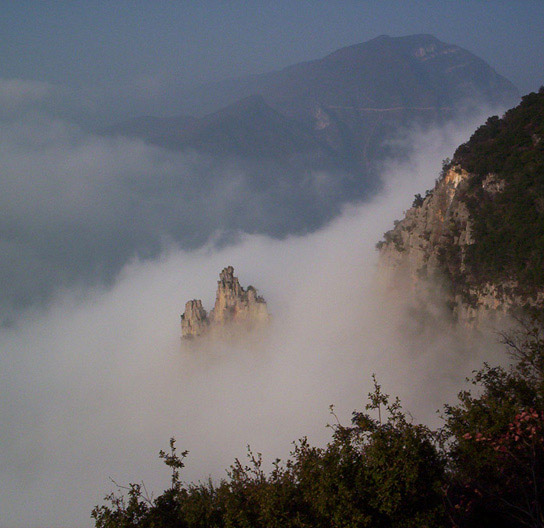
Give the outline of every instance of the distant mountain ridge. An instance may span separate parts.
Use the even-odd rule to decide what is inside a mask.
[[[190,148],[200,151],[215,154],[227,154],[250,158],[271,158],[299,153],[312,152],[324,154],[328,147],[301,124],[287,117],[270,107],[261,95],[252,95],[203,117],[180,116],[172,118],[143,117],[133,119],[111,127],[107,132],[124,134],[135,137],[140,137],[152,143],[172,149]]]
[[[185,103],[184,111],[209,113],[238,99],[257,93],[263,95],[267,102],[281,111],[297,113],[304,104],[317,102],[325,106],[346,105],[369,110],[411,107],[421,109],[446,107],[465,98],[474,98],[479,96],[489,104],[508,105],[519,97],[518,91],[508,80],[501,76],[481,59],[460,47],[444,43],[431,35],[422,34],[402,37],[381,36],[366,42],[342,48],[322,58],[289,66],[281,70],[202,85],[192,93]]]
[[[180,109],[201,117],[182,115],[171,118],[136,118],[110,127],[106,133],[139,137],[151,143],[175,150],[192,149],[223,156],[275,159],[283,169],[304,175],[305,169],[341,170],[349,173],[344,190],[353,197],[360,197],[376,186],[375,166],[393,153],[387,143],[402,127],[418,122],[424,124],[438,124],[467,110],[469,105],[510,106],[520,97],[515,87],[482,60],[460,47],[444,43],[430,35],[413,35],[405,37],[382,36],[369,41],[340,49],[323,58],[293,65],[282,70],[203,85],[180,101]]]

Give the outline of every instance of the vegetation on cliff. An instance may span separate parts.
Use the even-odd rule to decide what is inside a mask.
[[[485,309],[517,312],[544,306],[544,86],[539,92],[526,95],[517,107],[510,110],[501,118],[494,116],[478,129],[468,141],[457,149],[452,159],[445,160],[435,187],[423,196],[416,194],[412,207],[378,245],[385,265],[392,269],[407,270],[414,281],[438,279],[443,288],[446,305],[450,307],[454,316],[470,320]]]
[[[531,323],[519,334],[504,338],[515,364],[508,369],[485,365],[474,377],[475,390],[460,392],[458,404],[445,407],[445,426],[439,432],[414,423],[402,409],[398,400],[391,400],[376,382],[365,412],[354,412],[351,425],[333,424],[331,442],[324,448],[311,446],[305,438],[295,444],[291,458],[283,463],[277,459],[269,473],[263,471],[261,455],[248,452],[248,462],[234,461],[226,479],[216,483],[183,484],[180,475],[187,452],[178,454],[173,438],[168,452],[159,455],[172,470],[171,486],[155,499],[148,497],[144,485],[132,484],[125,488],[128,495],[110,494],[105,505],[97,506],[92,513],[97,528],[133,528],[313,527],[501,527],[542,526],[544,501],[544,328],[541,323]]]
[[[503,118],[492,117],[472,135],[469,141],[458,148],[451,164],[459,166],[471,175],[464,199],[470,213],[473,242],[467,249],[464,263],[473,283],[478,284],[486,281],[498,284],[502,282],[515,282],[519,294],[532,295],[544,286],[544,87],[538,92],[524,96],[520,105],[506,113]],[[485,183],[490,174],[494,179],[494,192],[490,192]]]

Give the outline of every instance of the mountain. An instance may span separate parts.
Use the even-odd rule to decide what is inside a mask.
[[[235,102],[222,109],[200,118],[185,116],[164,119],[151,117],[136,118],[116,125],[108,129],[109,133],[126,135],[134,137],[142,137],[152,143],[176,150],[187,148],[213,154],[227,154],[250,158],[277,158],[294,154],[324,156],[329,148],[301,124],[294,120],[286,117],[266,104],[263,96],[253,95]]]
[[[421,34],[402,37],[381,36],[369,41],[340,49],[323,58],[290,66],[282,70],[202,85],[187,97],[184,106],[185,111],[208,113],[252,94],[260,94],[277,110],[293,116],[304,115],[317,104],[330,108],[358,110],[411,109],[425,111],[449,109],[466,99],[480,98],[489,104],[500,105],[508,104],[518,97],[517,89],[482,60],[460,47],[444,43],[430,35]]]
[[[203,85],[180,100],[180,109],[201,117],[138,118],[111,126],[106,132],[138,137],[157,145],[176,150],[191,149],[222,156],[272,160],[279,164],[278,169],[302,175],[309,169],[347,172],[342,181],[343,199],[361,198],[377,187],[376,166],[388,156],[403,154],[389,146],[389,141],[397,135],[400,127],[415,124],[437,124],[480,106],[509,106],[519,99],[516,88],[482,60],[460,47],[444,43],[430,35],[414,35],[405,37],[382,36],[367,42],[343,48],[323,58],[290,66],[282,70]]]
[[[440,285],[444,288],[444,301],[458,319],[475,320],[484,312],[519,312],[544,307],[544,87],[539,92],[526,95],[517,107],[508,111],[501,119],[495,115],[476,131],[469,141],[457,149],[452,160],[447,162],[434,188],[423,197],[416,195],[413,206],[379,244],[383,268],[392,274],[396,282],[407,280],[418,294],[424,294]]]

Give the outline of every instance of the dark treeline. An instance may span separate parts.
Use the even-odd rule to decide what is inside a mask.
[[[288,461],[276,460],[270,473],[263,470],[261,455],[248,451],[248,462],[236,460],[227,473],[229,477],[217,483],[184,484],[180,475],[187,452],[178,452],[173,438],[168,452],[160,451],[160,457],[172,470],[171,486],[156,498],[150,498],[143,484],[132,484],[106,497],[106,504],[96,507],[92,513],[97,528],[184,528],[389,527],[543,527],[544,445],[544,325],[535,319],[516,333],[502,337],[513,362],[509,368],[493,367],[486,364],[472,378],[473,389],[461,392],[457,404],[444,407],[444,425],[438,432],[413,422],[398,402],[385,395],[377,381],[364,412],[354,412],[351,425],[333,424],[331,441],[323,448],[311,446],[305,438],[297,442]]]

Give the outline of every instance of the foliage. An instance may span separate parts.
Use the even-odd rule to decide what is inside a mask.
[[[502,337],[516,363],[508,369],[486,365],[477,373],[472,381],[481,390],[477,396],[467,391],[459,395],[459,405],[446,407],[446,435],[450,441],[448,454],[451,476],[447,494],[456,524],[463,526],[542,526],[544,518],[542,509],[544,505],[544,344],[543,326],[537,322],[525,325],[519,334]]]
[[[415,208],[421,207],[423,205],[424,199],[421,194],[417,193],[414,197],[414,200],[412,204],[412,207]]]
[[[473,243],[468,247],[465,263],[472,282],[477,285],[486,282],[499,283],[512,280],[519,284],[521,294],[532,295],[544,285],[544,88],[525,96],[519,106],[508,111],[501,120],[494,115],[472,135],[469,141],[458,148],[454,156],[453,164],[463,168],[472,175],[464,200],[471,214]],[[488,192],[483,184],[489,174],[501,185],[501,192]]]
[[[186,451],[177,456],[174,438],[170,442],[170,454],[160,451],[160,456],[172,470],[172,486],[155,500],[150,500],[142,493],[142,486],[131,484],[128,489],[129,499],[113,494],[105,498],[111,505],[96,507],[93,513],[97,528],[160,527],[180,526],[195,527],[316,527],[404,527],[441,526],[444,515],[441,491],[444,473],[444,462],[438,453],[434,434],[423,425],[414,425],[407,420],[397,399],[392,404],[375,381],[375,391],[369,395],[367,410],[377,412],[377,419],[365,413],[354,412],[351,426],[333,425],[332,441],[324,448],[311,447],[305,438],[296,443],[290,459],[283,464],[277,459],[269,475],[262,470],[262,457],[248,449],[248,462],[235,461],[228,472],[228,479],[216,484],[182,486],[179,474]]]
[[[179,477],[187,452],[178,453],[172,437],[168,454],[160,451],[160,457],[172,470],[171,487],[155,499],[150,498],[144,485],[131,484],[106,497],[107,505],[97,506],[92,513],[97,528],[287,528],[374,527],[378,528],[443,527],[541,527],[544,521],[544,326],[542,318],[521,324],[519,332],[502,336],[513,360],[510,368],[483,366],[472,379],[475,390],[460,392],[458,404],[445,406],[445,426],[436,433],[423,425],[412,423],[397,399],[393,400],[383,392],[376,380],[364,412],[354,412],[350,426],[334,423],[331,441],[324,447],[314,447],[304,438],[295,443],[291,457],[285,462],[275,461],[270,472],[264,471],[262,456],[248,449],[247,462],[235,460],[225,479],[217,483],[184,484]]]

